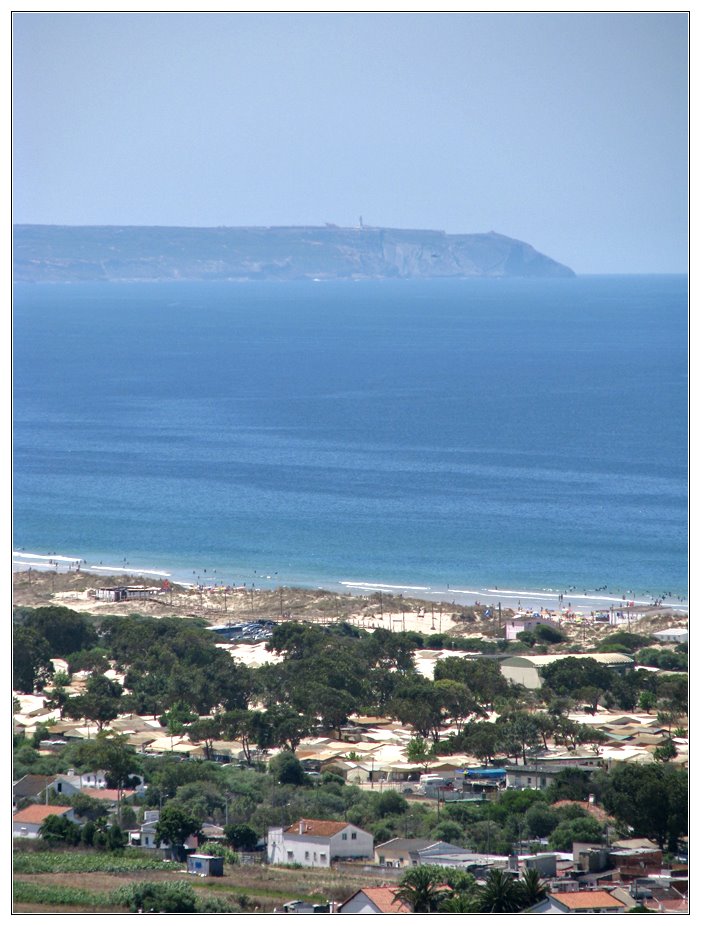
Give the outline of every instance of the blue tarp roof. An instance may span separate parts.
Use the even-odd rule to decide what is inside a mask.
[[[464,771],[469,777],[498,778],[505,778],[506,774],[505,769],[493,768],[469,768]]]

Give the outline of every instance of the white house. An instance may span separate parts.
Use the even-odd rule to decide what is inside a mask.
[[[56,792],[70,797],[86,789],[105,789],[107,785],[105,772],[100,770],[81,774],[77,773],[72,769],[69,769],[67,773],[57,775],[50,787]]]
[[[30,838],[38,838],[40,828],[48,816],[53,815],[64,817],[72,822],[76,822],[76,818],[72,808],[58,805],[38,804],[32,804],[13,814],[13,837]]]
[[[160,815],[160,810],[146,810],[144,813],[144,819],[138,830],[131,830],[128,835],[129,839],[129,845],[136,846],[147,849],[166,849],[168,844],[157,840],[156,833]],[[194,849],[198,846],[197,836],[191,835],[186,840],[184,844],[186,848]]]
[[[661,642],[667,642],[679,644],[688,643],[689,635],[688,627],[673,627],[655,632],[652,635]]]
[[[267,855],[269,864],[297,864],[307,867],[329,867],[333,859],[356,859],[373,858],[373,838],[371,834],[352,824],[336,821],[301,819],[287,828],[279,827],[269,828],[267,838]]]

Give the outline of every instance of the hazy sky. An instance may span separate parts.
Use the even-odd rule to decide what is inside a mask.
[[[495,231],[524,240],[581,273],[686,271],[687,264],[688,160],[688,22],[685,14],[13,14],[13,221],[20,223],[169,225],[354,225],[362,214],[365,224],[465,232]]]

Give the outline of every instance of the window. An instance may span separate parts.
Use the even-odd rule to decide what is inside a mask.
[[[356,840],[357,836],[358,835],[354,832],[352,832],[351,837],[352,840]]]
[[[287,853],[287,857],[288,861],[292,861],[293,859],[293,853],[292,851],[288,851]]]
[[[347,833],[342,833],[342,839],[343,841],[347,841]]]
[[[327,859],[327,857],[325,853],[321,853],[320,856],[320,860],[321,862],[325,862]]]
[[[305,860],[309,860],[309,851],[305,851]]]
[[[313,859],[316,863],[317,859],[317,854],[315,851],[313,855]]]

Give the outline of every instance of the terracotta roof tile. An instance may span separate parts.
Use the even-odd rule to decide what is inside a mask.
[[[386,887],[382,887],[372,887],[363,889],[363,893],[379,908],[382,913],[411,913],[411,907],[403,901],[396,898],[396,888]]]
[[[39,804],[33,804],[17,812],[13,816],[13,822],[37,824],[43,823],[48,815],[62,815],[71,810],[71,808],[66,806]]]
[[[601,890],[593,891],[561,892],[551,893],[551,897],[570,909],[611,908],[620,908],[625,906],[623,902],[612,896],[607,891]]]
[[[116,789],[102,788],[83,788],[81,793],[91,798],[108,802],[115,802],[119,800],[119,791]],[[122,799],[126,799],[134,795],[136,791],[130,790],[123,790],[121,793]]]
[[[333,836],[345,829],[349,824],[346,822],[323,820],[305,819],[299,820],[285,829],[285,833],[292,835],[300,835],[300,824],[303,825],[303,835],[318,836]]]
[[[412,912],[410,906],[403,901],[395,898],[397,887],[381,886],[375,887],[368,887],[358,890],[346,900],[342,906],[344,906],[352,899],[360,894],[365,895],[370,902],[376,906],[381,913],[398,913],[407,914]]]

